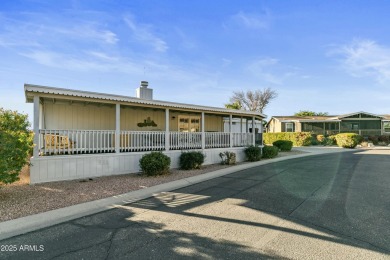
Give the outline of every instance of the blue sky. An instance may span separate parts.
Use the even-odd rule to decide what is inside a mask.
[[[221,107],[227,102],[233,91],[262,89],[269,86],[280,94],[265,110],[266,115],[290,115],[300,110],[309,110],[340,114],[361,111],[390,115],[390,1],[210,1],[202,0],[192,1],[164,0],[136,1],[49,1],[33,0],[29,1],[5,0],[0,2],[0,107],[32,113],[32,104],[26,104],[23,89],[25,83],[133,96],[141,80],[148,80],[154,91],[154,99]]]

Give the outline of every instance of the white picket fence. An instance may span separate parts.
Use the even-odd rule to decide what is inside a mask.
[[[115,130],[52,130],[44,129],[39,131],[39,145],[40,155],[67,154],[96,153],[106,153],[115,152]],[[119,138],[119,146],[120,152],[155,151],[165,150],[166,146],[166,132],[162,131],[121,131]],[[202,132],[169,132],[169,142],[168,146],[170,150],[202,149]],[[225,148],[230,147],[230,133],[220,132],[205,132],[205,148],[209,149],[214,148]],[[239,147],[250,146],[253,142],[253,135],[250,133],[232,133],[232,147]]]

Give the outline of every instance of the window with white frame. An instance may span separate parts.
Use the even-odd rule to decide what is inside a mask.
[[[384,122],[383,125],[383,129],[385,133],[390,133],[390,121],[386,121],[388,122]]]
[[[286,130],[284,131],[289,132],[294,132],[294,124],[290,122],[291,123],[286,123],[286,124],[285,127],[286,125]]]

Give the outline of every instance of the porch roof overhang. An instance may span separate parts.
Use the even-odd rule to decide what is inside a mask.
[[[254,117],[262,119],[266,118],[266,115],[258,112],[239,110],[228,109],[222,108],[188,104],[156,100],[149,100],[132,97],[117,95],[69,89],[35,85],[31,84],[25,84],[24,86],[26,101],[28,103],[32,103],[34,96],[38,95],[42,97],[57,98],[61,98],[71,100],[75,99],[78,100],[88,100],[97,102],[99,101],[105,101],[105,103],[125,103],[129,105],[133,104],[139,106],[145,105],[147,107],[152,107],[175,109],[179,109],[222,114],[227,115],[233,114],[232,115],[248,117]]]
[[[314,122],[325,123],[340,122],[342,121],[337,119],[321,120],[317,120],[313,119],[311,120],[307,119],[305,120],[298,120],[298,122]]]
[[[356,115],[361,114],[365,114],[370,116],[375,117],[378,119],[381,119],[386,118],[384,116],[370,113],[362,111],[358,111],[360,112],[356,112],[347,114],[340,115],[336,117],[333,118],[337,119],[341,119]],[[373,119],[375,119],[374,117]]]

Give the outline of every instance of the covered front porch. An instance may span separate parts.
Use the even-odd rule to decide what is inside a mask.
[[[34,128],[35,132],[35,143],[34,156],[69,155],[107,153],[117,153],[151,151],[164,151],[177,150],[245,147],[256,143],[261,144],[261,132],[250,131],[254,128],[255,117],[241,116],[208,112],[191,111],[166,108],[141,107],[127,104],[111,104],[92,102],[69,101],[58,98],[54,100],[45,97],[35,98],[36,107],[34,119],[37,123]],[[246,128],[241,128],[239,132],[233,132],[232,120],[239,118],[246,123]],[[228,129],[225,129],[223,119],[229,117]]]
[[[219,156],[221,152],[230,151],[236,153],[238,162],[245,160],[244,148],[248,146],[257,144],[262,145],[262,127],[256,131],[255,120],[261,121],[265,116],[256,112],[184,104],[123,96],[31,85],[25,85],[26,101],[34,104],[34,147],[31,170],[31,183],[76,179],[139,172],[139,159],[146,153],[159,150],[171,158],[171,168],[179,167],[179,158],[182,151],[189,150],[200,150],[206,155],[205,164],[219,163],[221,160]],[[233,131],[233,122],[238,120],[242,127],[237,131]],[[229,123],[228,127],[224,126],[227,119]]]

